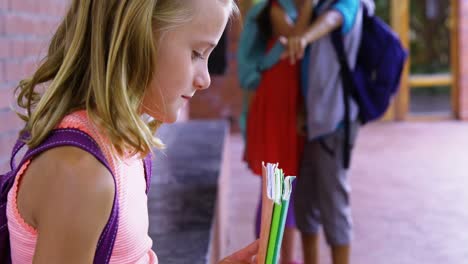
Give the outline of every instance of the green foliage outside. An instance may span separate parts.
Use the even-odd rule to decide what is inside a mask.
[[[450,72],[450,0],[410,0],[410,54],[411,64],[410,71],[412,74],[435,73],[445,73]],[[390,0],[375,0],[377,15],[389,24],[390,12]],[[416,93],[449,93],[449,87],[435,87],[426,89],[417,89]]]

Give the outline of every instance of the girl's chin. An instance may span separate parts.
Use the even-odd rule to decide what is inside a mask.
[[[144,111],[143,115],[148,117],[146,118],[148,118],[161,121],[163,123],[172,123],[176,122],[180,115],[181,109],[182,107],[177,108],[179,109],[175,109],[172,111],[168,111],[168,113],[164,114],[158,112],[152,111],[147,111],[149,110]]]
[[[162,123],[166,123],[170,124],[171,123],[175,123],[177,120],[179,116],[179,112],[181,111],[177,111],[176,113],[172,113],[168,115],[163,116],[159,115],[155,115],[155,114],[150,115],[148,114],[152,119],[161,121]]]

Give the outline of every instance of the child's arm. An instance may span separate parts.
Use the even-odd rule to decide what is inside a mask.
[[[343,18],[341,14],[337,11],[332,9],[327,11],[316,19],[305,31],[305,33],[291,34],[287,40],[284,38],[280,38],[280,40],[287,48],[287,53],[290,59],[291,64],[295,64],[295,62],[303,58],[306,46],[328,34],[343,24]]]
[[[295,63],[296,60],[301,59],[304,53],[304,50],[307,45],[312,43],[330,33],[336,29],[342,26],[342,33],[346,33],[351,29],[355,22],[355,19],[359,9],[360,1],[358,0],[340,0],[335,3],[330,10],[326,11],[315,20],[305,31],[305,33],[290,37],[287,41],[284,38],[280,39],[287,48],[291,63]]]
[[[30,215],[34,225],[39,233],[33,261],[34,264],[75,263],[92,263],[99,238],[109,218],[113,202],[115,190],[113,178],[109,171],[90,154],[77,148],[71,147],[62,147],[47,151],[32,162],[23,179],[24,181],[18,197],[19,210],[23,201],[25,215]],[[28,205],[26,199],[34,199]],[[21,193],[26,194],[21,199]]]
[[[333,9],[327,11],[323,14],[318,17],[307,30],[304,35],[305,40],[307,44],[313,43],[315,41],[330,33],[339,27],[343,24],[343,18],[341,13]]]
[[[312,0],[304,0],[299,12],[299,14],[296,23],[291,20],[280,6],[276,5],[272,5],[270,13],[270,18],[272,27],[272,31],[275,36],[282,36],[287,37],[296,35],[304,33],[308,25],[311,18],[313,7]]]

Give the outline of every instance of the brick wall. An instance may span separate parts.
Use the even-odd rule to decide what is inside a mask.
[[[0,172],[5,171],[8,157],[20,126],[22,125],[21,121],[10,108],[13,103],[13,89],[21,79],[32,73],[35,68],[47,49],[47,44],[66,9],[69,0],[0,0]]]
[[[463,0],[459,0],[459,7],[460,5],[459,14],[460,21],[459,24],[459,48],[460,76],[459,84],[460,90],[460,96],[459,100],[460,104],[460,118],[464,120],[468,120],[468,1]]]

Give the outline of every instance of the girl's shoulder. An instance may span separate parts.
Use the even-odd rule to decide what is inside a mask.
[[[41,234],[39,243],[51,246],[46,248],[56,248],[69,237],[73,237],[76,244],[74,248],[85,254],[94,252],[94,248],[90,247],[98,238],[107,221],[112,208],[115,191],[115,185],[111,173],[91,154],[75,147],[58,147],[47,151],[32,160],[22,179],[21,187],[18,194],[18,206],[21,215],[26,216],[26,219],[33,219],[31,226]],[[74,252],[63,253],[74,255]],[[41,252],[46,254],[51,252]]]

